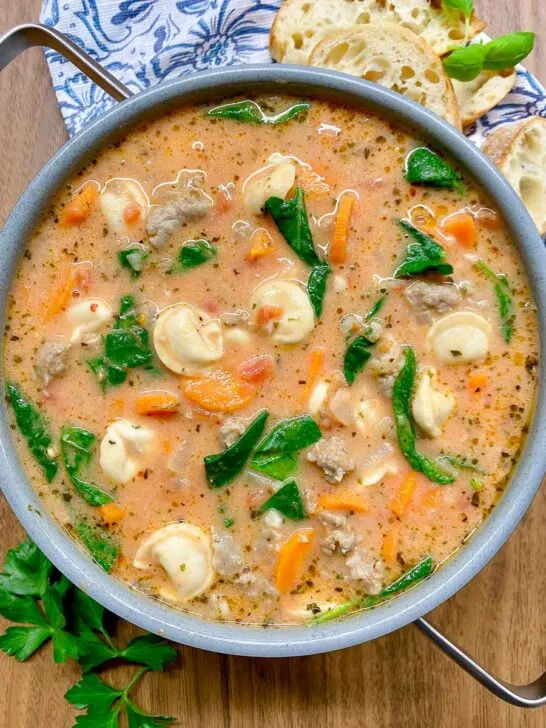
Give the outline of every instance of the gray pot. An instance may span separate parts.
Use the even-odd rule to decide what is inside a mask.
[[[413,621],[489,689],[512,703],[526,707],[546,703],[546,674],[531,686],[517,687],[498,681],[421,618],[460,589],[482,569],[506,541],[527,510],[546,470],[546,453],[542,442],[546,432],[546,390],[542,366],[536,408],[525,449],[500,503],[474,537],[431,578],[386,604],[343,620],[313,628],[299,626],[268,628],[210,622],[175,610],[137,592],[102,571],[47,512],[22,469],[15,450],[5,405],[0,408],[0,469],[4,494],[27,532],[61,572],[110,611],[139,626],[174,641],[204,649],[231,654],[266,657],[310,655],[351,646],[378,638]],[[482,153],[454,128],[426,109],[377,85],[342,74],[313,68],[272,65],[237,67],[200,73],[157,86],[135,96],[57,32],[40,26],[21,26],[0,40],[0,69],[28,45],[46,45],[62,52],[115,97],[127,99],[65,144],[29,185],[0,233],[0,304],[2,317],[15,269],[29,237],[57,189],[96,152],[139,122],[183,103],[198,103],[248,92],[273,91],[319,97],[369,110],[414,128],[417,134],[459,161],[479,183],[505,218],[530,280],[539,315],[542,360],[546,359],[545,303],[546,259],[542,241],[527,211],[511,187]]]

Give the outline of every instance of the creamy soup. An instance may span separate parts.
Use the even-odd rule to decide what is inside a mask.
[[[372,114],[314,100],[262,96],[254,101],[183,108],[139,127],[104,150],[64,186],[30,240],[13,283],[5,335],[4,368],[14,435],[23,466],[52,513],[107,571],[150,596],[210,619],[265,624],[323,621],[374,605],[426,577],[464,543],[495,507],[520,453],[532,410],[537,368],[536,313],[523,266],[497,212],[475,183],[412,134]]]

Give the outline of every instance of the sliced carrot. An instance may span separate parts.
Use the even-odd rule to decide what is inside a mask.
[[[396,563],[398,548],[398,534],[395,529],[391,529],[384,534],[382,546],[382,559],[389,564]]]
[[[254,383],[262,383],[271,377],[275,369],[275,359],[270,355],[259,355],[241,363],[237,369],[237,374],[243,381]]]
[[[175,414],[178,410],[180,402],[178,396],[170,392],[160,391],[149,391],[139,395],[136,401],[136,410],[138,415],[164,415]]]
[[[304,189],[306,199],[323,199],[331,195],[332,189],[323,176],[314,171],[311,167],[299,165],[297,169],[296,184]]]
[[[489,379],[488,373],[481,371],[474,371],[469,374],[467,381],[467,388],[473,393],[477,394],[481,392],[487,386]]]
[[[473,216],[467,212],[459,212],[444,218],[441,224],[441,232],[452,237],[464,248],[472,248],[476,246],[477,235],[476,224]]]
[[[247,254],[247,258],[252,261],[254,261],[274,253],[275,249],[272,237],[265,228],[258,228],[253,233],[250,239],[251,247]]]
[[[81,224],[87,219],[99,195],[99,189],[97,184],[93,182],[87,182],[74,196],[65,207],[60,215],[59,219],[61,225],[67,227]]]
[[[307,377],[306,384],[301,396],[301,405],[304,406],[307,402],[317,380],[323,365],[325,353],[323,349],[319,347],[312,349],[310,358],[309,373]]]
[[[122,520],[125,515],[125,512],[117,503],[113,502],[98,507],[98,511],[103,521],[108,525],[114,525],[118,523]]]
[[[124,220],[128,225],[132,225],[136,223],[139,219],[141,215],[141,209],[139,205],[135,203],[131,202],[126,205],[123,211]]]
[[[399,487],[397,492],[391,501],[390,504],[391,511],[398,517],[403,517],[407,511],[417,485],[417,474],[412,471],[406,475]]]
[[[313,548],[315,539],[315,530],[311,528],[304,528],[294,531],[290,536],[282,545],[278,557],[275,572],[275,585],[279,592],[286,593],[290,591],[302,573],[305,561],[309,555]]]
[[[256,317],[256,322],[258,326],[263,326],[272,321],[279,320],[283,314],[283,309],[281,306],[273,304],[265,304],[258,309]]]
[[[344,264],[347,260],[347,249],[349,229],[353,209],[355,202],[355,198],[353,194],[344,194],[339,200],[332,238],[330,246],[330,261],[334,264]]]
[[[71,266],[67,274],[66,281],[53,297],[46,309],[44,318],[47,322],[67,307],[76,292],[82,289],[86,290],[89,284],[92,264],[83,263],[77,265]]]
[[[319,497],[318,502],[319,507],[326,510],[347,510],[362,513],[368,512],[369,506],[363,497],[346,490],[339,490],[332,493],[323,495]]]
[[[182,386],[184,394],[189,400],[205,410],[212,412],[232,412],[243,408],[252,402],[259,391],[255,387],[224,371],[218,371],[211,374],[198,378],[186,380]]]

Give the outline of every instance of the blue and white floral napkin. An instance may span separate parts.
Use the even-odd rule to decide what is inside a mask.
[[[263,2],[259,0],[44,0],[40,18],[42,22],[55,27],[68,36],[134,92],[182,75],[219,66],[271,62],[268,47],[269,30],[282,0]],[[71,136],[115,103],[112,99],[57,53],[47,50],[46,55],[58,100],[68,130]],[[516,87],[497,107],[479,120],[468,132],[478,146],[492,129],[507,122],[517,121],[532,115],[546,116],[546,92],[537,79],[523,68],[519,66]]]

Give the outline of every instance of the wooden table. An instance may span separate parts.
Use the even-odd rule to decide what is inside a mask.
[[[328,655],[288,660],[248,659],[222,656],[181,647],[177,666],[164,674],[147,675],[135,693],[136,702],[159,713],[178,716],[184,728],[288,728],[376,728],[532,728],[546,726],[546,711],[524,712],[503,704],[480,687],[410,626],[375,642]],[[519,683],[533,679],[546,668],[546,623],[542,601],[546,585],[544,574],[546,497],[544,488],[509,543],[472,583],[431,615],[433,621],[502,677]],[[0,215],[4,220],[26,185],[66,137],[41,50],[33,49],[13,63],[0,77],[0,144],[2,163],[0,178]],[[64,692],[78,679],[78,669],[72,665],[54,666],[48,648],[23,665],[0,654],[0,728],[67,728],[73,724],[74,711],[63,699]],[[475,0],[483,17],[489,19],[491,34],[527,29],[538,33],[537,49],[527,65],[546,82],[546,0]],[[0,0],[0,32],[38,16],[40,0]],[[23,531],[5,503],[0,498],[0,555],[23,538]],[[129,668],[114,669],[111,679],[126,682]],[[124,623],[119,628],[120,639],[125,639],[137,630]]]

